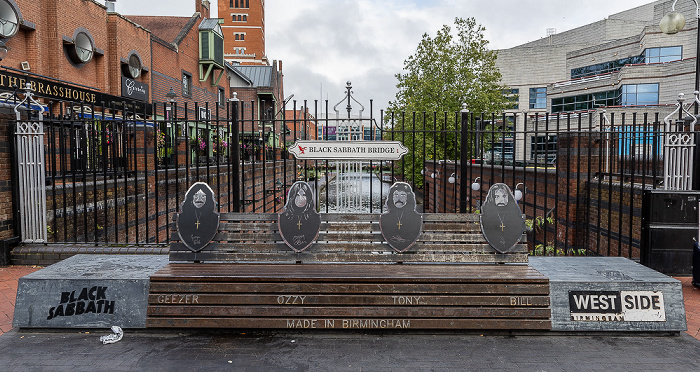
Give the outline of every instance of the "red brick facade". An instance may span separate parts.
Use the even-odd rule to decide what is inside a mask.
[[[224,58],[228,61],[242,64],[259,65],[268,65],[265,48],[265,8],[264,0],[218,0],[218,17],[224,20],[222,27],[224,34]]]
[[[18,9],[25,23],[15,36],[5,42],[9,50],[7,57],[2,60],[2,65],[17,70],[21,73],[33,74],[83,86],[89,89],[115,96],[121,96],[121,61],[127,59],[131,51],[136,51],[141,58],[142,65],[146,67],[151,66],[149,32],[121,16],[113,13],[108,14],[104,6],[94,1],[80,0],[51,1],[47,0],[17,0]],[[94,42],[95,52],[91,61],[83,64],[77,64],[71,61],[67,51],[78,29],[86,29]],[[137,80],[150,85],[150,74],[144,70]],[[28,62],[29,71],[25,70]],[[21,62],[25,62],[24,69]]]

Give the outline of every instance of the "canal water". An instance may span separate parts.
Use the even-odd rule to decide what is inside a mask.
[[[340,175],[344,177],[332,177],[332,179],[328,184],[326,193],[325,185],[319,185],[319,208],[320,213],[336,213],[340,212],[355,213],[381,213],[390,188],[391,184],[382,182],[374,173],[363,173],[352,173]],[[336,204],[337,199],[336,194],[337,190],[336,183],[339,179],[361,177],[361,186],[359,191],[357,187],[342,187],[343,192],[352,193],[362,192],[361,204],[353,207],[349,210],[341,210]],[[356,195],[341,195],[341,199],[345,196],[353,197]],[[325,209],[328,205],[328,210]]]

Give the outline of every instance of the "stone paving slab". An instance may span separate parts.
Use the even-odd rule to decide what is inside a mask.
[[[683,288],[683,294],[686,313],[687,325],[687,333],[700,341],[700,288],[692,285],[692,277],[678,277],[677,279],[681,281]]]
[[[0,335],[10,331],[12,328],[12,322],[16,298],[18,279],[42,268],[41,267],[31,266],[8,266],[6,267],[0,267]]]
[[[115,371],[402,371],[410,370],[427,371],[486,370],[507,371],[700,371],[700,342],[685,334],[678,336],[623,336],[615,335],[575,336],[479,334],[442,333],[438,334],[336,333],[308,333],[272,332],[260,333],[127,331],[121,341],[110,345],[101,345],[98,336],[110,333],[93,330],[89,333],[72,331],[50,333],[34,331],[12,331],[0,337],[0,365],[3,371]]]
[[[14,327],[55,328],[82,328],[118,326],[125,328],[145,328],[147,303],[150,276],[168,263],[168,256],[156,255],[77,255],[23,277],[19,281],[13,323]]]

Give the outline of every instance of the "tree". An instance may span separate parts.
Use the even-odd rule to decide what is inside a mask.
[[[457,159],[459,150],[454,133],[456,122],[454,113],[462,109],[462,104],[466,103],[468,110],[473,113],[499,113],[513,104],[504,94],[505,86],[501,84],[501,75],[496,65],[497,52],[488,49],[488,43],[483,34],[485,29],[472,18],[455,18],[455,33],[450,26],[444,25],[434,38],[425,33],[414,54],[404,61],[404,72],[395,75],[398,80],[396,99],[390,102],[386,117],[387,125],[394,129],[393,138],[400,140],[411,150],[412,156],[404,157],[400,167],[407,181],[413,180],[414,186],[419,187],[423,184],[420,172],[426,159]]]
[[[398,112],[454,112],[460,110],[465,102],[470,112],[481,113],[496,113],[506,108],[509,103],[503,93],[505,86],[500,83],[501,75],[496,65],[497,52],[487,49],[488,43],[483,34],[484,28],[476,23],[474,18],[455,18],[456,35],[453,36],[451,27],[445,24],[434,38],[426,33],[422,37],[415,54],[410,56],[404,62],[404,73],[396,74],[398,80],[396,100],[389,103],[389,111]]]

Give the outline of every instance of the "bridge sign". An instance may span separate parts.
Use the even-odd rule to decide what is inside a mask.
[[[303,160],[338,160],[365,161],[376,160],[400,160],[402,156],[408,153],[408,149],[400,141],[324,141],[300,140],[295,142],[289,150],[290,153],[294,155],[296,159]]]

